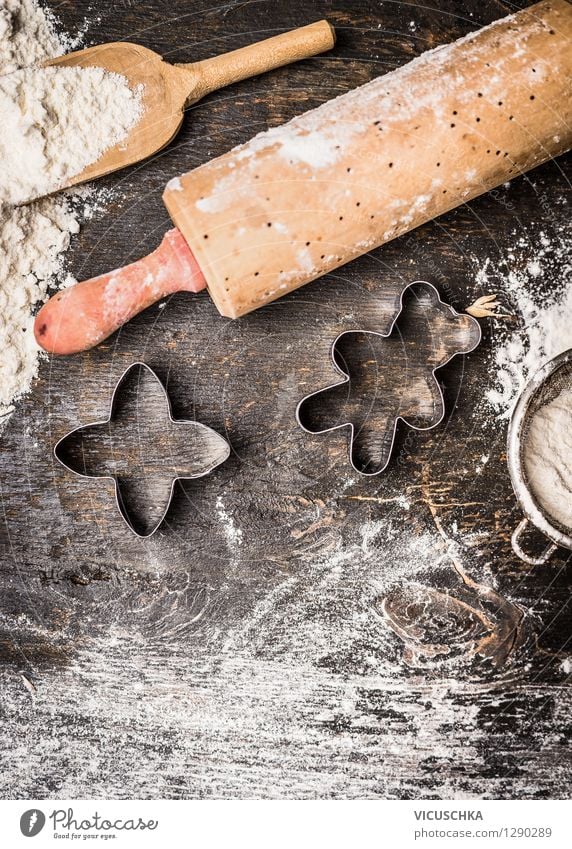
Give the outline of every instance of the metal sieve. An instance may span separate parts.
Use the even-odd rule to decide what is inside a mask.
[[[563,391],[572,387],[572,349],[569,349],[545,364],[531,379],[520,396],[511,417],[508,434],[507,447],[507,461],[512,484],[516,497],[525,516],[514,531],[511,538],[512,548],[519,558],[530,565],[541,565],[547,562],[555,550],[560,547],[572,550],[572,528],[568,528],[547,514],[538,502],[529,484],[527,478],[523,455],[529,426],[533,416],[539,409],[549,403]],[[541,555],[534,557],[523,550],[520,538],[530,523],[552,542]]]

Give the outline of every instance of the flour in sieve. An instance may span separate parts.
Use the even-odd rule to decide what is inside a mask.
[[[567,529],[572,529],[572,390],[567,389],[537,411],[531,418],[524,447],[524,463],[530,488],[538,503],[550,518],[554,519]]]

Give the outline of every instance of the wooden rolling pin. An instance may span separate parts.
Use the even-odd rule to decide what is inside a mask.
[[[97,344],[132,316],[166,294],[181,290],[198,291],[206,286],[221,314],[235,318],[262,306],[366,252],[568,150],[572,145],[572,6],[565,0],[546,0],[449,45],[435,49],[396,70],[263,134],[168,184],[163,199],[178,230],[170,231],[155,253],[132,265],[59,292],[38,313],[35,330],[38,343],[50,352],[68,354]]]

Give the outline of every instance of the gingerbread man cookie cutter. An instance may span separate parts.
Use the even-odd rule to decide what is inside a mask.
[[[331,362],[342,379],[306,396],[297,405],[296,418],[299,426],[309,434],[323,434],[349,427],[349,456],[352,467],[361,475],[374,476],[388,468],[400,421],[416,431],[427,431],[436,428],[445,418],[445,405],[443,393],[435,373],[457,355],[469,353],[477,347],[481,339],[481,328],[476,319],[465,313],[458,313],[441,299],[436,287],[426,281],[415,281],[404,287],[388,331],[384,333],[361,329],[341,332],[335,339],[330,350]],[[424,326],[414,332],[396,333],[396,324],[408,310],[411,314],[409,320]],[[361,348],[363,355],[358,363],[351,348]],[[414,295],[413,310],[405,304],[406,296]],[[397,372],[396,363],[404,365],[405,374]]]

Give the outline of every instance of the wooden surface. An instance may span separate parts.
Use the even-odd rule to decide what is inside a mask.
[[[383,281],[429,279],[459,311],[484,291],[475,276],[487,257],[505,256],[522,237],[534,257],[535,232],[556,233],[569,214],[570,158],[545,166],[507,188],[485,196],[237,323],[220,318],[206,294],[177,296],[143,314],[95,352],[43,363],[39,380],[2,435],[2,567],[0,575],[0,659],[1,663],[0,792],[4,797],[526,798],[570,796],[571,697],[566,664],[572,634],[569,556],[561,550],[547,568],[527,569],[511,553],[509,535],[521,516],[508,480],[505,452],[506,422],[495,421],[482,397],[494,380],[489,353],[499,331],[486,323],[482,346],[444,368],[446,422],[428,434],[400,431],[394,461],[381,477],[361,478],[348,466],[346,434],[308,435],[295,425],[295,405],[305,395],[333,381],[329,345],[341,330],[384,330]],[[167,180],[261,131],[515,8],[495,0],[417,4],[281,0],[219,4],[181,0],[109,4],[68,0],[56,9],[71,31],[96,7],[102,19],[87,30],[90,43],[126,39],[140,42],[174,62],[199,60],[327,15],[340,36],[335,52],[214,94],[189,110],[177,141],[152,161],[105,179],[124,194],[111,202],[106,215],[88,222],[74,244],[70,270],[80,279],[125,263],[154,248],[170,222],[159,195]],[[112,484],[75,478],[56,463],[51,454],[55,442],[74,427],[106,416],[113,384],[133,360],[146,360],[168,384],[175,416],[199,420],[229,438],[233,454],[214,474],[180,486],[166,526],[147,542],[133,537],[115,508]]]

